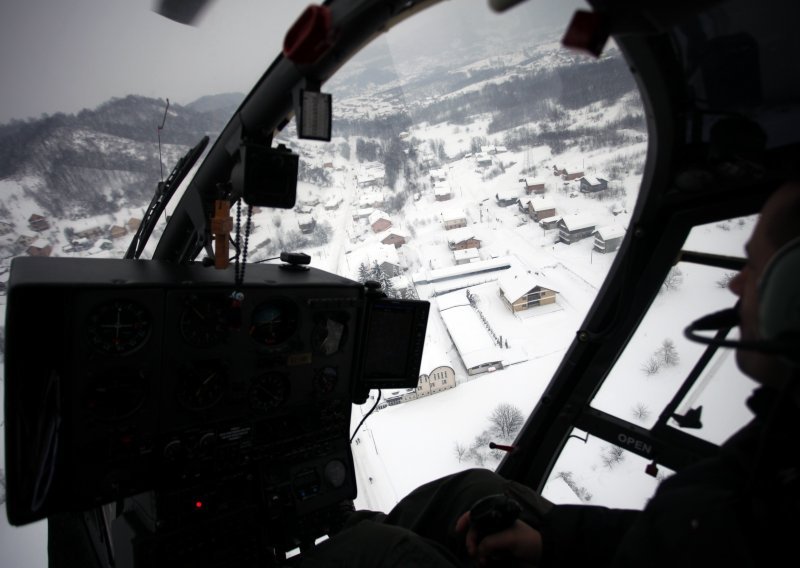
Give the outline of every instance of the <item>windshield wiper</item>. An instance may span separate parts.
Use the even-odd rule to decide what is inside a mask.
[[[190,149],[178,162],[166,180],[158,183],[157,189],[140,225],[129,246],[123,258],[130,259],[137,259],[141,254],[161,214],[179,186],[205,149],[209,141],[209,136],[204,136],[197,145]]]

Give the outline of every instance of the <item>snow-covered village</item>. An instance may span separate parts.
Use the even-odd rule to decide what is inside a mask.
[[[558,34],[543,28],[532,34],[518,26],[500,36],[487,26],[467,48],[456,41],[432,68],[430,54],[412,43],[418,34],[436,23],[421,18],[396,37],[379,40],[346,65],[325,88],[334,96],[333,138],[330,142],[298,141],[293,122],[274,140],[300,155],[300,175],[294,209],[253,208],[248,230],[246,208],[231,213],[248,233],[248,262],[276,262],[282,251],[308,253],[313,267],[359,281],[376,280],[390,297],[427,300],[431,306],[417,388],[372,391],[366,404],[353,408],[353,431],[374,404],[378,407],[357,432],[353,447],[359,485],[356,507],[387,511],[420,483],[473,466],[495,468],[505,454],[486,445],[488,439],[510,443],[537,402],[582,323],[629,232],[648,149],[644,112],[634,80],[613,44],[596,60],[563,49]],[[0,251],[0,282],[4,291],[11,257],[22,255],[121,258],[143,218],[159,176],[145,183],[137,168],[71,164],[66,150],[59,165],[42,166],[43,150],[13,174],[0,178]],[[652,425],[703,348],[684,339],[680,331],[695,315],[731,305],[725,270],[678,263],[644,320],[659,323],[642,326],[594,400],[596,407],[646,427]],[[553,471],[544,495],[555,501],[641,508],[662,477],[642,476],[645,460],[576,431]],[[51,130],[53,143],[74,154],[100,152],[136,163],[158,160],[156,145],[66,119]],[[752,384],[728,380],[723,397],[715,389],[717,375],[737,375],[731,355],[722,353],[704,377],[705,425],[699,435],[718,443],[730,433],[732,425],[714,422],[714,411],[748,395]],[[685,245],[703,251],[739,255],[755,221],[749,217],[695,229]],[[167,141],[161,147],[165,176],[191,145]],[[80,192],[55,194],[47,190],[57,176],[59,184],[93,184],[92,193],[70,202]],[[179,196],[174,197],[142,257],[150,255]],[[165,114],[165,133],[186,111],[174,103]],[[161,101],[130,98],[120,101],[158,111]],[[498,431],[497,410],[510,407],[512,420]],[[134,197],[126,190],[133,184],[140,188]]]

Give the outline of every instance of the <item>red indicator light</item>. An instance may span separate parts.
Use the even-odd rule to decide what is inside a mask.
[[[195,508],[198,510],[202,509],[204,507],[204,503],[203,502],[198,500],[198,501],[195,502]]]

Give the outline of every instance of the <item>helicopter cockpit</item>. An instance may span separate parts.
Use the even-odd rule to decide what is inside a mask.
[[[663,477],[717,451],[720,442],[749,419],[731,411],[752,388],[720,346],[736,322],[721,322],[707,346],[680,337],[689,320],[734,303],[726,289],[758,210],[779,181],[798,175],[800,75],[789,65],[800,44],[789,28],[800,14],[791,2],[714,1],[637,3],[593,0],[585,7],[499,0],[478,8],[434,0],[331,0],[305,8],[286,33],[281,53],[219,128],[169,148],[175,163],[124,239],[92,258],[83,231],[73,226],[61,255],[17,254],[9,266],[5,330],[5,460],[7,518],[15,527],[50,519],[50,565],[69,555],[75,527],[86,541],[75,545],[98,566],[277,566],[335,532],[354,506],[385,508],[422,481],[465,467],[490,467],[557,500],[640,507]],[[481,397],[511,414],[490,416],[491,426],[477,425]],[[188,24],[199,12],[161,3],[162,14]],[[181,111],[167,101],[158,128],[159,143]],[[633,477],[646,481],[631,492]]]

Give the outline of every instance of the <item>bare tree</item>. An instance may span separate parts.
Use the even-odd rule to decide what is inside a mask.
[[[732,279],[737,275],[734,271],[726,273],[719,279],[716,282],[717,287],[724,289],[728,288]]]
[[[601,454],[601,460],[606,468],[611,469],[616,465],[624,461],[625,456],[624,451],[621,447],[612,445],[604,448]]]
[[[656,352],[656,356],[664,365],[671,366],[676,366],[679,362],[679,356],[674,343],[671,339],[668,338],[663,340],[662,347]]]
[[[632,412],[633,416],[640,421],[644,421],[648,419],[650,415],[650,410],[645,404],[641,403],[637,403],[635,407],[633,407]]]
[[[655,356],[651,356],[643,363],[641,368],[644,373],[649,376],[656,374],[660,369],[661,365],[661,361]]]
[[[579,486],[573,477],[572,472],[568,471],[561,471],[556,474],[556,477],[562,479],[582,501],[591,501],[592,495],[586,488]]]
[[[502,403],[497,406],[489,417],[494,433],[504,439],[509,439],[520,429],[524,421],[524,417],[521,411],[516,407],[508,403]]]
[[[673,266],[669,271],[662,285],[664,290],[677,290],[683,282],[683,274],[681,270],[677,266]]]
[[[467,448],[463,444],[456,442],[454,446],[454,452],[460,464],[467,453]]]

